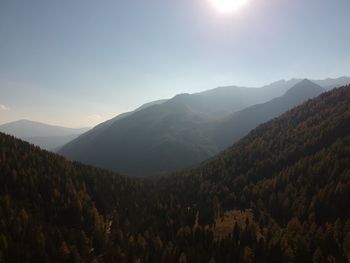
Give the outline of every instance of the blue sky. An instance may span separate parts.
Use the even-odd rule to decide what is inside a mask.
[[[191,93],[225,85],[260,86],[276,80],[297,77],[322,78],[350,75],[350,0],[251,0],[237,12],[224,14],[216,11],[209,0],[64,0],[57,1],[37,0],[0,0],[0,123],[26,118],[71,127],[91,126],[118,114],[135,108],[144,102],[171,97],[179,93]]]

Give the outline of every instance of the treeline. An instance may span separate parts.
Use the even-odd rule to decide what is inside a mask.
[[[350,87],[342,87],[322,95],[257,128],[242,140],[221,154],[195,168],[156,178],[148,179],[129,178],[72,162],[6,135],[0,134],[0,262],[196,262],[350,262]]]

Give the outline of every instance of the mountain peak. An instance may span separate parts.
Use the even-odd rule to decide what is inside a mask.
[[[286,92],[285,95],[290,96],[301,96],[306,95],[312,93],[319,94],[324,92],[326,90],[308,79],[303,79]]]
[[[302,79],[298,84],[297,82],[296,86],[299,85],[307,85],[305,84],[310,85],[318,85],[316,84],[310,80],[306,78],[304,79]]]

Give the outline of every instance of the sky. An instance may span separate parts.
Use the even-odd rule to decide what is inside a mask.
[[[170,98],[179,93],[192,93],[227,85],[260,86],[282,79],[289,79],[294,77],[319,79],[350,75],[350,0],[250,0],[239,10],[224,13],[217,10],[210,0],[64,0],[57,1],[37,0],[0,0],[0,124],[20,119],[28,119],[70,127],[90,127],[124,112],[132,110],[144,103],[159,99]]]

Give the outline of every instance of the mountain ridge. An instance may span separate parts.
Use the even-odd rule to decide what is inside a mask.
[[[34,144],[43,148],[47,150],[53,150],[58,147],[62,146],[72,140],[76,138],[80,135],[88,131],[91,128],[70,128],[54,125],[47,124],[40,122],[29,120],[23,119],[16,121],[7,123],[0,125],[0,131],[14,136]]]
[[[215,104],[212,111],[205,111],[203,107],[211,107],[203,102],[208,99],[203,99],[203,95],[195,94],[181,94],[161,104],[155,105],[133,113],[129,116],[112,123],[105,129],[90,132],[79,137],[62,148],[59,153],[69,158],[130,175],[147,175],[157,174],[191,166],[212,156],[230,145],[243,136],[257,125],[272,118],[309,98],[319,95],[323,89],[310,81],[300,81],[301,88],[292,94],[288,93],[283,101],[277,100],[263,106],[261,111],[256,113],[260,117],[249,123],[239,122],[244,126],[239,135],[229,134],[237,128],[222,124],[216,113]],[[222,113],[221,118],[230,116],[230,114]],[[303,86],[311,91],[302,91]],[[237,114],[244,116],[244,110]],[[250,113],[249,118],[254,118]],[[318,87],[317,91],[312,89]]]
[[[265,103],[255,105],[235,113],[228,117],[222,122],[219,125],[214,133],[214,139],[221,150],[227,147],[237,141],[244,136],[251,130],[261,124],[278,116],[284,112],[302,103],[306,100],[317,96],[326,91],[320,86],[305,78],[290,89],[283,95]]]

